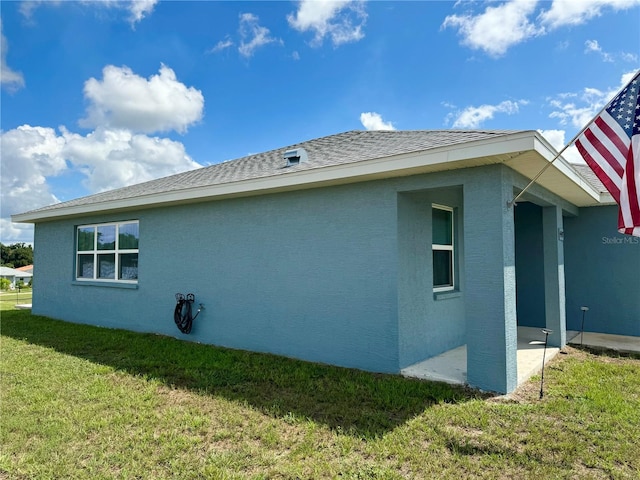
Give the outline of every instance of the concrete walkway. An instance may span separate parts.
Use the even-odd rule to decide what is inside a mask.
[[[467,355],[466,344],[400,370],[403,376],[456,384],[467,384]],[[517,380],[519,386],[541,370],[544,351],[544,335],[541,328],[527,327],[518,327],[517,358]],[[590,332],[585,332],[582,339],[585,346],[610,349],[622,352],[629,352],[640,353],[640,337],[603,334]],[[580,345],[580,332],[574,331],[566,331],[567,344]],[[559,348],[547,346],[545,358],[545,364],[559,353]]]
[[[583,344],[588,347],[614,350],[623,353],[635,353],[640,354],[640,337],[634,336],[628,336],[588,332],[584,332],[583,336],[578,332],[574,332],[577,334],[568,342],[572,345],[579,345]]]

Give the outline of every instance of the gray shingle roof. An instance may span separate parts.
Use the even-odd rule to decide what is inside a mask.
[[[221,163],[150,181],[84,197],[40,208],[27,213],[43,212],[67,207],[82,206],[155,194],[164,193],[279,175],[287,172],[313,169],[423,151],[508,135],[519,131],[495,130],[489,131],[439,130],[417,130],[415,131],[351,131],[311,140],[285,147]],[[283,152],[295,148],[304,148],[308,155],[308,161],[288,168],[284,167]]]
[[[607,192],[606,188],[591,169],[588,165],[584,164],[572,164],[572,165],[580,175],[584,178],[595,188],[601,193]]]

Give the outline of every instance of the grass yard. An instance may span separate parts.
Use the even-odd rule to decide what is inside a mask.
[[[545,369],[545,399],[538,400],[539,383],[534,379],[509,398],[496,398],[463,388],[296,361],[279,357],[229,350],[164,337],[71,324],[31,315],[29,311],[3,310],[2,314],[1,361],[0,479],[27,479],[175,478],[182,479],[298,479],[333,478],[361,479],[500,478],[510,479],[587,478],[640,479],[640,358],[610,356],[569,348]]]
[[[13,309],[16,304],[30,304],[32,300],[32,291],[30,287],[21,288],[19,292],[17,290],[11,291],[0,291],[0,310],[6,310]]]

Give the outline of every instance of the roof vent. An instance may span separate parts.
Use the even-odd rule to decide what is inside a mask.
[[[284,152],[283,157],[287,162],[286,166],[292,166],[297,165],[302,162],[307,162],[308,158],[306,150],[303,148],[298,148],[296,149],[288,150]]]

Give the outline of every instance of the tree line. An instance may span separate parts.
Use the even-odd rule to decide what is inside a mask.
[[[5,266],[11,268],[17,268],[33,264],[33,247],[24,243],[16,243],[7,246],[1,243],[0,244],[0,258],[2,266]]]

